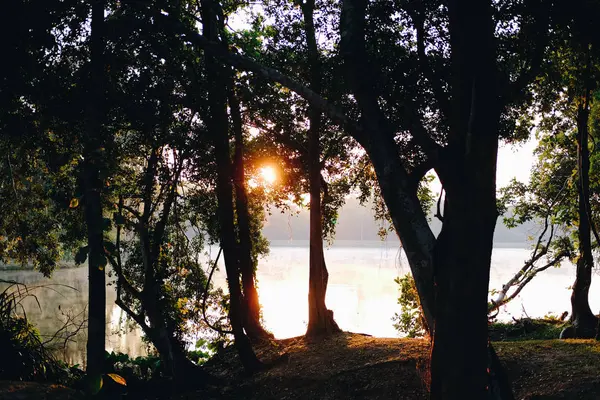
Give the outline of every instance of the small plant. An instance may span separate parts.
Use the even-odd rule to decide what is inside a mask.
[[[411,274],[407,274],[402,277],[398,277],[394,280],[399,286],[399,290],[400,294],[397,303],[401,306],[400,313],[396,313],[392,319],[394,322],[393,326],[399,332],[409,338],[425,337],[427,333],[426,326],[422,312],[417,291],[415,282]]]
[[[126,380],[121,376],[117,374],[113,373],[107,373],[107,374],[88,376],[85,379],[87,383],[87,393],[91,395],[96,395],[101,392],[105,393],[109,392],[113,393],[116,390],[113,388],[106,389],[109,386],[105,385],[110,382],[114,382],[118,388],[125,388],[127,385]]]

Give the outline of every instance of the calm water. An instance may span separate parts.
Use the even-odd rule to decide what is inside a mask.
[[[327,250],[325,255],[330,275],[327,299],[328,307],[333,310],[336,320],[342,329],[384,337],[398,336],[390,320],[398,308],[396,301],[398,294],[394,278],[410,271],[406,259],[399,259],[399,249],[383,244],[374,244],[373,247],[334,247]],[[308,247],[273,247],[269,256],[261,261],[257,273],[264,320],[267,328],[279,338],[296,336],[304,333],[307,321]],[[68,285],[75,289],[56,286],[35,290],[41,307],[32,299],[28,299],[24,304],[28,316],[39,328],[42,334],[51,334],[61,326],[67,312],[73,315],[83,312],[87,303],[87,267],[56,271],[51,280],[46,280],[38,273],[30,271],[0,271],[0,277],[29,284],[52,283]],[[505,319],[518,318],[526,314],[532,317],[542,316],[549,312],[559,314],[570,309],[570,286],[574,279],[574,267],[566,262],[561,268],[548,270],[537,277],[522,291],[520,296],[503,309],[500,318]],[[107,304],[106,315],[110,325],[106,346],[108,351],[119,351],[135,356],[146,354],[146,347],[138,329],[125,326],[121,310],[114,305],[115,293],[110,286],[107,290]],[[530,252],[524,249],[495,249],[493,255],[490,288],[498,288],[518,270]],[[83,332],[59,354],[66,362],[83,364],[85,351],[85,332]],[[593,310],[600,309],[600,288],[595,276],[590,293],[590,302]],[[222,267],[214,278],[217,285],[226,285]]]

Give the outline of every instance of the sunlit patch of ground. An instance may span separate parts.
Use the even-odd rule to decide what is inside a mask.
[[[280,360],[276,365],[251,377],[244,374],[233,348],[229,348],[209,362],[206,367],[212,374],[221,378],[224,385],[207,390],[176,395],[173,399],[245,399],[249,400],[312,399],[326,400],[341,399],[385,399],[418,400],[427,398],[426,384],[429,343],[424,340],[375,338],[359,334],[343,333],[326,340],[311,342],[298,338],[274,341],[270,344],[256,347],[257,354],[263,361]],[[518,342],[496,342],[495,346],[501,359],[506,366],[518,400],[593,400],[600,399],[600,343],[593,340],[539,340]],[[0,382],[0,399],[80,399],[75,391],[60,386],[34,383]]]
[[[252,377],[244,377],[234,352],[227,352],[207,366],[213,373],[226,379],[241,378],[243,383],[228,386],[224,391],[203,394],[211,398],[248,399],[427,399],[426,379],[429,343],[423,340],[375,338],[357,334],[344,333],[321,342],[309,343],[303,337],[276,341],[272,345],[256,348],[261,359],[268,360],[276,359],[277,355],[286,353],[290,356],[286,361]],[[510,342],[496,343],[497,352],[507,367],[517,399],[582,399],[587,400],[600,399],[600,344],[592,340],[542,341]],[[191,399],[198,393],[182,397]]]
[[[496,343],[498,354],[507,367],[510,376],[513,382],[513,387],[518,399],[600,399],[600,343],[594,340],[541,340],[536,341]]]

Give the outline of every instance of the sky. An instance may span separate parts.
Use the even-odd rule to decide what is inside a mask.
[[[537,141],[532,133],[532,136],[526,143],[519,145],[514,145],[500,144],[497,163],[497,189],[507,186],[513,178],[525,183],[529,182],[531,168],[535,160],[533,152],[537,143]],[[439,193],[441,189],[441,185],[437,177],[431,184],[431,188],[434,193]]]
[[[537,143],[537,141],[532,133],[532,138],[524,144],[515,146],[503,144],[499,147],[497,170],[497,189],[507,186],[513,178],[526,183],[529,181],[530,171],[534,161],[533,151]],[[249,13],[243,13],[231,16],[228,22],[229,27],[235,30],[249,28]],[[439,193],[441,188],[438,179],[431,183],[433,191]],[[255,12],[257,7],[252,8]]]
[[[506,186],[514,176],[520,181],[529,182],[531,168],[535,160],[533,151],[537,143],[536,139],[532,137],[529,141],[522,145],[517,146],[507,145],[501,145],[498,155],[497,176],[497,187]]]

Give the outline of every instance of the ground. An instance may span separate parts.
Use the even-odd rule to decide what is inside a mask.
[[[250,399],[426,399],[427,387],[429,344],[426,340],[375,338],[358,334],[344,333],[318,343],[307,343],[302,337],[275,342],[277,347],[257,348],[258,354],[265,359],[273,359],[276,352],[290,355],[286,361],[253,377],[245,377],[242,384],[211,393],[209,398]],[[600,344],[593,340],[539,340],[515,342],[498,342],[494,344],[499,356],[506,366],[514,389],[516,399],[538,400],[563,399],[600,399]],[[233,354],[225,354],[209,363],[207,367],[212,373],[225,379],[243,375]],[[187,394],[182,399],[195,399],[195,394]]]
[[[303,338],[297,338],[275,341],[270,345],[255,348],[262,360],[278,360],[277,364],[251,377],[246,376],[241,369],[234,351],[229,349],[214,358],[205,366],[211,373],[227,382],[237,382],[209,390],[181,393],[175,396],[176,400],[199,399],[278,399],[386,399],[415,400],[427,398],[427,364],[429,345],[426,340],[375,338],[359,334],[343,333],[319,342],[308,342]],[[600,399],[600,343],[593,340],[535,340],[537,341],[499,342],[494,343],[500,357],[506,366],[514,388],[516,399],[523,400],[580,399],[585,400]],[[64,388],[63,396],[56,396],[57,386],[0,382],[0,399],[36,399],[75,398],[72,390]]]

